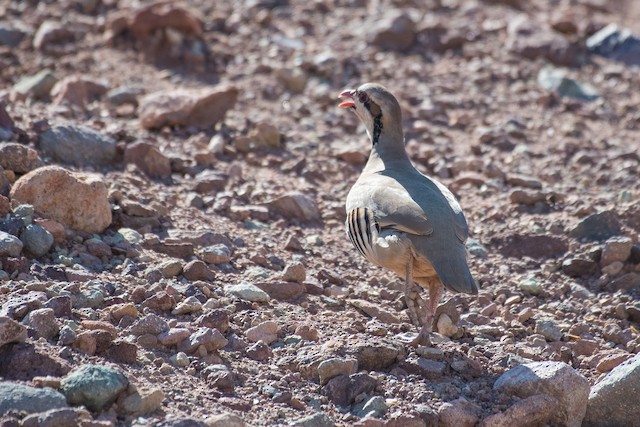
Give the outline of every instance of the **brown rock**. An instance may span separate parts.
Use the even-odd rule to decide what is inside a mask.
[[[444,403],[438,411],[440,421],[439,426],[444,427],[474,427],[478,421],[478,416],[479,408],[471,402],[463,398],[460,398],[451,402]]]
[[[230,312],[225,309],[215,309],[210,311],[209,311],[199,317],[196,321],[196,325],[207,327],[212,329],[216,329],[224,334],[228,331],[229,327]]]
[[[94,175],[73,172],[57,166],[46,166],[35,170],[23,176],[14,184],[10,196],[14,205],[23,204],[31,204],[40,215],[53,219],[75,230],[92,233],[100,233],[111,224],[112,217],[105,184],[100,178]]]
[[[171,2],[159,2],[136,9],[135,11],[126,10],[124,16],[124,22],[115,20],[113,16],[109,22],[110,30],[117,34],[125,29],[129,31],[138,39],[145,39],[149,37],[158,30],[169,28],[188,35],[198,36],[202,35],[203,29],[202,21],[194,12],[182,7],[176,5]],[[117,15],[118,18],[122,15]]]
[[[69,372],[70,368],[66,361],[54,355],[48,350],[40,348],[28,343],[19,343],[9,346],[0,347],[0,375],[6,380],[30,381],[34,376],[50,376],[59,377],[64,375]]]
[[[235,86],[228,86],[219,88],[192,90],[183,89],[152,93],[142,98],[139,111],[142,126],[149,129],[162,127],[166,125],[191,126],[202,128],[209,128],[223,119],[226,112],[233,107],[237,99],[239,91]]]
[[[25,341],[27,337],[27,328],[9,317],[0,316],[0,347],[10,343],[16,342]]]
[[[271,200],[266,203],[267,207],[288,219],[296,219],[304,221],[317,221],[321,218],[319,209],[316,203],[316,201],[307,195],[299,192],[291,192]]]
[[[246,349],[246,353],[248,357],[254,360],[261,361],[267,360],[272,357],[273,353],[270,347],[262,341],[258,341]]]
[[[383,49],[398,51],[402,52],[408,50],[412,45],[416,36],[416,27],[415,23],[408,14],[396,10],[385,13],[384,18],[376,22],[373,30],[370,36],[371,43]]]
[[[267,282],[259,282],[254,284],[267,293],[269,296],[278,300],[292,300],[297,298],[306,291],[306,287],[304,284],[293,282],[271,281]]]
[[[508,427],[517,425],[523,427],[536,427],[542,425],[549,425],[552,417],[558,406],[558,401],[554,398],[546,394],[538,394],[526,398],[514,404],[505,411],[487,417],[480,423],[480,427]]]
[[[124,162],[134,164],[148,176],[151,178],[169,178],[171,175],[171,163],[168,157],[161,153],[159,149],[155,145],[144,142],[139,142],[127,145],[124,154]]]
[[[379,320],[384,323],[391,324],[396,324],[401,323],[400,319],[392,313],[387,311],[382,308],[377,304],[364,300],[356,299],[348,300],[348,303],[361,310],[368,315]]]
[[[43,163],[38,154],[38,152],[22,144],[16,143],[2,143],[0,146],[0,167],[14,172],[18,174],[23,174],[31,171],[43,165]]]
[[[33,39],[33,45],[36,50],[47,50],[48,45],[72,41],[74,38],[73,32],[66,26],[61,23],[50,21],[44,21],[40,26],[36,32]]]
[[[196,281],[197,280],[212,281],[215,277],[214,271],[210,270],[206,263],[200,260],[193,260],[185,265],[183,273],[183,276],[188,280]]]
[[[137,360],[137,354],[138,346],[135,344],[127,341],[121,340],[115,340],[111,345],[108,350],[104,354],[104,356],[113,361],[117,363],[135,364]]]
[[[53,99],[53,105],[59,105],[65,103],[84,108],[90,103],[106,93],[108,89],[104,84],[95,81],[91,79],[79,76],[68,76],[57,82],[53,87],[51,91],[51,95]]]

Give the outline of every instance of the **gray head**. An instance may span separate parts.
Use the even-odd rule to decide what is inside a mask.
[[[401,115],[401,109],[399,104],[395,97],[384,86],[374,83],[365,83],[357,89],[344,91],[340,94],[340,98],[347,98],[339,106],[343,108],[352,109],[365,125],[365,126],[374,146],[379,141],[381,133],[389,138],[394,139],[399,138],[402,142]]]

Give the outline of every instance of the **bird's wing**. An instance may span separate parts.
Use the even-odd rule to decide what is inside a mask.
[[[461,207],[458,201],[448,188],[436,180],[431,180],[439,189],[447,201],[452,213],[453,219],[454,230],[457,237],[462,243],[466,242],[468,235],[468,225]]]

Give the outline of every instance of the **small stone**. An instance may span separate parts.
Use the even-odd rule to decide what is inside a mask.
[[[191,335],[191,331],[186,328],[172,328],[167,331],[163,332],[158,335],[158,340],[162,345],[167,346],[177,346],[181,342],[186,339]]]
[[[392,313],[389,312],[380,307],[380,305],[369,301],[358,299],[352,299],[347,301],[355,307],[361,310],[368,315],[379,320],[384,323],[389,324],[396,324],[401,323],[400,319]]]
[[[190,363],[189,359],[186,353],[182,352],[178,352],[170,358],[171,362],[174,366],[181,367],[185,367],[189,365]]]
[[[321,362],[317,367],[321,385],[323,385],[333,378],[340,375],[349,375],[354,374],[357,370],[357,360],[351,359],[332,358]]]
[[[299,419],[290,423],[290,427],[334,427],[335,425],[334,420],[324,413],[319,412],[319,413]]]
[[[559,69],[551,67],[543,67],[538,74],[538,82],[543,88],[557,93],[562,97],[570,97],[586,101],[592,101],[600,97],[600,95],[596,88],[588,84],[579,82],[571,78],[567,77],[567,71],[563,69]]]
[[[151,178],[165,179],[170,177],[172,172],[170,159],[158,149],[158,147],[150,143],[144,142],[137,142],[126,146],[124,154],[124,164],[134,164],[144,173]]]
[[[98,165],[107,165],[112,163],[116,154],[116,141],[112,138],[88,127],[75,125],[63,125],[50,128],[39,135],[39,147],[42,152],[60,162],[78,166],[89,165],[93,166]]]
[[[215,279],[215,275],[203,261],[197,260],[193,260],[186,264],[184,268],[183,275],[187,280],[196,281],[200,280],[207,281],[211,281]]]
[[[562,262],[562,271],[566,274],[571,277],[579,277],[584,276],[591,275],[595,273],[597,269],[597,263],[590,259],[580,258],[569,258]]]
[[[42,166],[43,162],[39,156],[37,151],[25,145],[17,143],[0,143],[0,166],[6,170],[12,171],[18,174],[23,174]]]
[[[0,257],[19,257],[23,247],[23,243],[19,238],[10,234],[0,231]]]
[[[245,300],[253,302],[267,302],[271,299],[269,295],[264,291],[258,287],[252,284],[246,283],[242,283],[242,284],[226,286],[224,288],[225,294],[232,295]]]
[[[530,276],[518,283],[521,290],[526,292],[532,295],[540,295],[543,291],[542,285],[538,279],[533,276]]]
[[[628,65],[640,65],[640,37],[631,33],[631,31],[620,27],[614,23],[610,23],[591,36],[586,41],[586,45],[589,51],[608,58],[622,62]]]
[[[259,341],[254,344],[246,348],[246,353],[248,357],[254,360],[261,361],[267,360],[273,356],[273,352],[267,344],[262,341]]]
[[[526,426],[549,425],[552,416],[557,411],[558,401],[554,398],[546,394],[537,394],[521,400],[515,403],[504,411],[489,416],[483,419],[480,425],[482,427],[508,427],[518,425]]]
[[[623,263],[628,259],[631,254],[631,250],[634,244],[631,238],[624,236],[619,236],[608,239],[605,243],[600,260],[600,264],[603,266],[608,266],[613,263],[618,262]]]
[[[231,261],[231,249],[227,245],[223,244],[216,244],[202,249],[199,253],[200,258],[206,263],[218,265],[219,264],[227,263]]]
[[[416,36],[416,25],[412,18],[406,13],[397,10],[393,10],[385,13],[385,18],[377,21],[374,24],[369,37],[371,43],[376,46],[383,49],[403,52],[408,50],[412,46]]]
[[[74,33],[66,26],[61,23],[47,20],[40,25],[35,34],[33,40],[33,45],[36,50],[46,50],[53,44],[57,44],[74,40]]]
[[[94,101],[103,95],[107,91],[107,87],[103,84],[85,76],[70,75],[63,78],[55,84],[51,91],[51,96],[54,98],[52,103],[55,107],[61,104],[68,104],[82,109],[86,109],[88,104]]]
[[[615,261],[601,268],[602,273],[606,274],[613,277],[618,275],[623,269],[624,268],[624,264],[619,261]]]
[[[48,97],[51,90],[57,81],[51,70],[45,69],[34,75],[21,78],[12,88],[12,93],[17,94],[21,97],[31,97],[35,99],[44,99]]]
[[[21,241],[23,242],[25,250],[37,258],[46,255],[53,245],[54,239],[53,235],[40,225],[35,224],[31,224],[26,226],[21,236]]]
[[[161,317],[157,315],[153,314],[148,314],[137,321],[129,327],[127,332],[134,335],[138,336],[148,334],[154,335],[158,335],[163,332],[168,331],[170,328],[167,322]]]
[[[54,310],[50,308],[43,308],[41,309],[34,310],[28,313],[23,320],[23,323],[33,329],[38,337],[42,337],[48,340],[52,339],[58,335],[60,327],[55,316]]]
[[[553,320],[542,319],[536,321],[535,332],[537,334],[543,335],[547,341],[560,341],[563,335],[562,331],[559,328]]]
[[[125,390],[128,384],[127,378],[120,370],[104,366],[87,364],[80,367],[74,370],[62,379],[60,389],[70,404],[78,404],[87,406],[90,410],[99,411],[115,400],[121,392]]]
[[[139,314],[138,310],[133,303],[125,303],[123,304],[118,304],[111,306],[111,315],[116,322],[119,322],[123,317],[127,316],[131,318],[137,318]]]
[[[12,27],[4,23],[0,25],[0,45],[3,45],[14,48],[18,46],[23,39],[25,37],[26,33],[20,29]]]
[[[206,427],[245,427],[245,424],[241,417],[237,415],[229,413],[223,413],[208,417],[205,421]]]
[[[136,417],[144,416],[144,415],[152,413],[160,408],[165,397],[163,391],[159,388],[154,388],[150,389],[141,389],[127,396],[119,401],[119,410],[123,413]]]
[[[384,397],[380,396],[374,396],[365,401],[363,406],[357,405],[354,407],[354,411],[357,416],[362,417],[368,417],[379,418],[383,417],[386,413],[388,409]]]
[[[248,329],[245,333],[246,337],[249,341],[254,342],[262,341],[268,345],[277,340],[278,336],[279,327],[277,323],[273,321],[265,321],[253,327]]]
[[[14,320],[8,317],[0,316],[0,348],[7,344],[15,342],[21,342],[26,340],[27,336],[27,328]]]
[[[202,310],[202,303],[194,296],[190,296],[177,305],[175,309],[172,312],[172,314],[177,315],[181,315],[193,313],[198,312]]]
[[[233,107],[240,91],[234,86],[226,86],[207,89],[192,90],[188,89],[162,91],[146,95],[140,101],[139,114],[142,126],[149,129],[154,128],[159,128],[166,125],[191,126],[203,129],[209,128],[223,119],[227,110]]]
[[[282,68],[275,71],[276,77],[285,87],[289,91],[296,94],[299,94],[303,92],[306,86],[308,81],[308,77],[304,70],[297,68],[294,69]]]
[[[292,262],[294,263],[287,264],[282,274],[282,280],[289,282],[303,283],[306,278],[306,273],[305,268],[303,264],[299,262]]]
[[[285,218],[290,220],[294,219],[311,222],[320,220],[321,216],[316,201],[307,195],[299,192],[294,191],[266,202],[266,206],[272,211],[274,211],[281,215]]]
[[[217,330],[204,327],[201,327],[190,335],[188,339],[183,341],[178,347],[179,350],[190,354],[198,350],[201,346],[211,353],[224,347],[228,344],[228,340]]]
[[[443,313],[438,317],[437,324],[437,331],[441,334],[447,337],[452,337],[458,333],[458,328],[453,322],[447,313]]]
[[[444,427],[471,427],[475,426],[479,419],[478,415],[479,409],[477,406],[463,398],[459,398],[459,399],[449,402],[443,404],[438,411],[439,419],[439,426]]]
[[[446,365],[443,363],[435,360],[429,359],[423,357],[419,357],[416,364],[421,374],[425,377],[429,379],[436,379],[442,377],[446,369]]]
[[[510,201],[515,204],[520,204],[524,205],[533,206],[539,203],[544,203],[546,200],[546,196],[543,192],[537,191],[530,191],[526,190],[516,189],[511,192],[509,196]]]

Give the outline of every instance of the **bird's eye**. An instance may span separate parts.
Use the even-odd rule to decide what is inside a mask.
[[[360,102],[360,103],[364,103],[368,101],[368,97],[366,93],[362,92],[360,92],[358,98]]]

